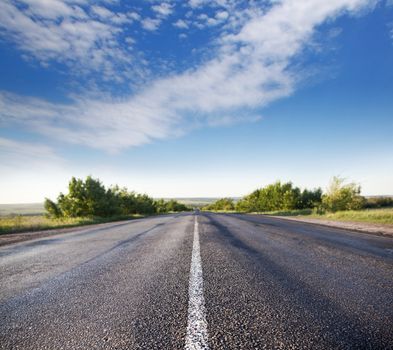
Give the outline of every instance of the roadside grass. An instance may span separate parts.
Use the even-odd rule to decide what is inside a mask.
[[[297,209],[295,210],[276,211],[260,212],[256,212],[251,214],[262,214],[278,216],[307,216],[312,214],[314,210],[310,209]]]
[[[33,215],[31,216],[19,215],[9,216],[0,217],[0,234],[16,233],[45,230],[54,229],[68,228],[72,227],[103,223],[124,220],[129,220],[144,217],[143,215],[119,216],[107,218],[82,218],[84,217],[77,218],[55,219],[51,219],[41,215]]]
[[[382,209],[370,209],[354,211],[341,211],[334,213],[328,213],[321,215],[314,214],[310,215],[310,217],[330,220],[345,221],[364,222],[368,223],[381,224],[386,224],[393,225],[393,208],[386,208]]]
[[[382,224],[388,224],[393,225],[393,208],[386,208],[382,209],[368,209],[353,211],[339,211],[334,213],[316,214],[312,209],[308,209],[288,211],[284,211],[266,212],[260,214],[263,214],[278,216],[294,216],[308,218],[312,218],[324,220],[343,221],[363,222],[367,223]]]

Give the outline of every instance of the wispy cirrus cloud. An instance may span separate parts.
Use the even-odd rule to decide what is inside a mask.
[[[228,13],[232,2],[222,1],[220,6],[226,9],[216,13],[215,18],[229,22],[216,40],[216,45],[210,59],[184,72],[155,80],[142,88],[136,93],[126,98],[118,98],[114,97],[103,100],[79,97],[71,104],[67,105],[54,104],[37,99],[26,99],[5,93],[0,95],[0,104],[4,123],[12,123],[33,130],[37,133],[60,140],[115,152],[130,147],[182,134],[192,128],[207,125],[218,125],[258,119],[260,108],[280,98],[290,95],[295,89],[300,77],[299,73],[291,66],[294,61],[310,43],[318,26],[328,20],[334,20],[338,15],[354,13],[375,3],[365,0],[332,0],[327,2],[318,0],[297,1],[293,0],[283,0],[262,8],[244,9],[244,13]],[[194,8],[203,5],[203,1],[189,1],[190,6]],[[159,23],[153,23],[149,30],[157,30]],[[146,29],[150,28],[145,19],[142,23]]]

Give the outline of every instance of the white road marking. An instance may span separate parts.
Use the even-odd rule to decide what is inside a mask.
[[[188,322],[185,349],[192,350],[209,349],[208,344],[207,324],[205,310],[205,302],[203,292],[203,282],[201,258],[200,253],[199,232],[197,215],[195,215],[194,228],[193,248],[190,273],[189,288]]]

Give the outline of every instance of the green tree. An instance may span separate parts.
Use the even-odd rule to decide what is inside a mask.
[[[359,185],[352,183],[345,184],[345,179],[338,177],[333,177],[328,188],[326,194],[322,198],[322,204],[325,209],[333,212],[343,210],[357,210],[362,208],[365,204],[365,198],[360,195],[361,189]]]
[[[313,190],[304,189],[301,194],[301,201],[300,208],[298,209],[303,209],[314,208],[320,206],[322,202],[322,188],[318,188]]]
[[[89,176],[84,180],[72,177],[69,183],[67,194],[60,193],[57,199],[57,204],[47,199],[44,204],[49,216],[56,217],[110,217],[120,215],[126,215],[138,213],[150,213],[155,211],[153,201],[150,197],[143,195],[137,195],[133,192],[128,192],[127,188],[120,188],[116,186],[106,189],[99,179],[95,179]]]
[[[255,191],[239,200],[236,205],[236,210],[244,212],[262,212],[284,210],[288,210],[308,208],[313,208],[321,202],[322,193],[321,189],[309,190],[306,189],[302,191],[297,187],[293,186],[292,182],[282,183],[279,181],[256,190]]]
[[[168,211],[166,203],[164,200],[165,199],[159,199],[155,201],[155,207],[156,213],[166,213]]]
[[[71,217],[92,217],[96,216],[101,217],[107,217],[120,214],[120,209],[116,202],[117,200],[116,195],[111,190],[107,190],[99,180],[88,176],[85,181],[73,177],[69,183],[68,190],[68,194],[65,195],[61,193],[58,198],[58,205],[64,216]]]
[[[202,209],[207,210],[226,211],[233,211],[235,208],[234,200],[231,198],[221,198],[207,206]]]
[[[58,218],[62,216],[62,215],[61,211],[56,203],[51,200],[47,198],[45,198],[44,205],[44,207],[47,213],[47,216],[55,218]]]
[[[255,212],[259,211],[259,200],[260,190],[255,190],[255,191],[248,195],[240,199],[236,204],[236,210],[242,212]]]

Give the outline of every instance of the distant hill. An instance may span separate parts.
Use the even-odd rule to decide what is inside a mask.
[[[189,197],[191,198],[180,197],[174,198],[163,198],[166,200],[173,199],[179,202],[188,206],[197,207],[202,207],[210,204],[216,201],[222,197]],[[240,199],[239,197],[230,197],[232,198],[236,201]]]

